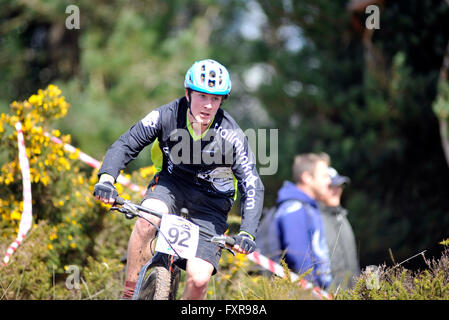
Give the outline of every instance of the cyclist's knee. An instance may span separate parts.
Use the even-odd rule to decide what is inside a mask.
[[[197,274],[190,278],[190,283],[196,291],[197,290],[205,290],[208,286],[210,280],[210,276],[207,276],[203,274]]]
[[[162,214],[167,214],[169,210],[167,205],[163,201],[156,199],[150,198],[152,199],[147,199],[143,201],[142,206]],[[135,227],[140,235],[154,234],[155,230],[154,226],[147,221],[139,217],[136,222]],[[150,220],[154,225],[159,225],[160,221],[160,218],[150,214],[141,211],[141,214]]]
[[[134,226],[133,232],[137,232],[137,234],[139,237],[140,238],[147,238],[147,237],[151,238],[153,237],[155,233],[155,229],[151,224],[144,220],[140,218],[138,218]]]
[[[167,214],[169,211],[167,204],[161,200],[153,198],[148,198],[150,199],[146,199],[142,202],[142,206],[152,210],[158,212],[162,214]]]
[[[197,258],[193,258],[188,261],[187,266],[187,280],[194,289],[198,290],[207,288],[210,279],[214,268],[210,263],[204,260]]]

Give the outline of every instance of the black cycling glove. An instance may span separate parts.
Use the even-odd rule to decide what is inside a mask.
[[[256,249],[256,245],[255,241],[252,240],[249,235],[242,233],[239,234],[232,237],[235,239],[235,244],[233,245],[238,245],[244,250],[249,252],[247,253],[251,253]]]
[[[95,185],[93,195],[102,198],[110,199],[111,198],[116,199],[118,195],[118,193],[115,187],[111,182],[107,181],[105,182],[100,182]]]

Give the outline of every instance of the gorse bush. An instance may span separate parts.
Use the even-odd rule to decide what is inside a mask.
[[[51,250],[48,249],[48,245],[51,241],[48,236],[52,229],[44,219],[32,228],[23,244],[14,255],[10,263],[3,267],[0,273],[1,299],[118,299],[122,281],[121,277],[122,264],[116,259],[110,259],[103,257],[100,261],[88,256],[86,266],[75,265],[66,266],[65,273],[58,272],[56,265],[48,266],[48,262],[51,257]]]
[[[0,280],[13,279],[14,275],[22,279],[36,276],[42,284],[41,288],[8,291],[3,298],[37,299],[52,298],[67,298],[65,280],[69,266],[75,266],[89,270],[85,276],[86,282],[74,298],[90,297],[105,298],[109,289],[97,287],[106,283],[105,277],[118,270],[122,271],[124,266],[119,260],[126,249],[133,222],[115,214],[108,213],[109,206],[96,202],[92,195],[93,187],[97,180],[97,170],[93,170],[78,160],[79,150],[73,153],[66,150],[63,145],[51,141],[50,134],[60,138],[63,143],[70,143],[71,139],[70,135],[61,135],[59,131],[51,128],[53,120],[66,116],[69,106],[57,86],[50,85],[44,90],[40,90],[24,102],[12,102],[10,114],[0,114],[0,137],[2,165],[0,171],[0,226],[2,233],[0,248],[4,254],[8,245],[14,240],[17,234],[23,208],[22,189],[22,177],[18,156],[17,134],[15,125],[19,120],[22,124],[27,156],[29,160],[32,189],[33,227],[31,233],[39,229],[39,240],[28,236],[12,257],[7,267],[0,269]],[[140,183],[154,175],[154,167],[146,167],[128,177]],[[121,185],[117,184],[118,191],[125,198],[139,201],[139,193],[128,194]],[[50,295],[46,292],[50,284],[54,285],[55,294]],[[28,261],[18,259],[26,252]],[[108,273],[100,268],[108,265]],[[117,290],[119,282],[111,286]],[[103,289],[103,294],[94,295]],[[16,296],[11,292],[21,292]],[[117,291],[114,297],[109,298],[117,298]]]
[[[81,173],[76,161],[77,154],[72,155],[65,151],[63,145],[52,143],[46,133],[50,131],[53,135],[60,136],[59,130],[50,130],[52,120],[64,116],[67,112],[69,106],[56,86],[51,85],[45,90],[39,90],[37,95],[33,95],[25,102],[12,102],[11,107],[11,115],[1,114],[1,135],[0,140],[6,163],[1,167],[0,183],[2,207],[1,224],[4,238],[11,238],[17,232],[23,206],[22,197],[22,181],[17,148],[17,133],[14,126],[19,120],[22,124],[27,156],[29,160],[32,186],[33,206],[33,217],[36,224],[41,220],[47,220],[51,226],[48,248],[50,252],[50,260],[60,268],[65,261],[58,261],[64,252],[67,257],[76,255],[76,251],[84,251],[89,242],[79,236],[83,233],[81,221],[85,217],[89,207],[93,207],[93,200],[87,196],[87,178]],[[70,142],[70,136],[61,136],[62,142]]]
[[[28,236],[20,248],[20,250],[17,250],[9,264],[0,268],[0,281],[2,292],[0,296],[4,299],[48,299],[51,295],[50,291],[52,283],[52,272],[46,262],[49,258],[49,251],[47,246],[50,242],[48,234],[52,228],[44,221],[38,225],[35,225],[29,232]]]

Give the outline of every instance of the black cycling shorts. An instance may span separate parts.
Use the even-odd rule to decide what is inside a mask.
[[[200,226],[200,229],[212,234],[221,235],[228,229],[227,220],[227,215],[233,204],[233,200],[229,198],[223,198],[215,197],[205,193],[180,179],[176,179],[167,173],[159,172],[155,176],[149,185],[143,200],[153,198],[163,201],[167,206],[170,214],[175,214],[179,215],[181,208],[187,208],[189,215],[188,220]],[[213,275],[217,273],[219,260],[221,256],[221,250],[217,245],[206,241],[207,237],[201,233],[200,234],[196,256],[212,264],[214,268]],[[185,270],[186,264],[185,259],[180,259],[177,264]]]

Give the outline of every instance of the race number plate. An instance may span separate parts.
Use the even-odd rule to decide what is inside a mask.
[[[162,218],[160,227],[160,231],[163,235],[159,234],[155,250],[159,252],[175,255],[177,254],[183,258],[189,259],[195,257],[197,249],[199,237],[199,227],[191,222],[181,217],[170,214],[165,214]],[[173,251],[173,247],[176,252]]]

